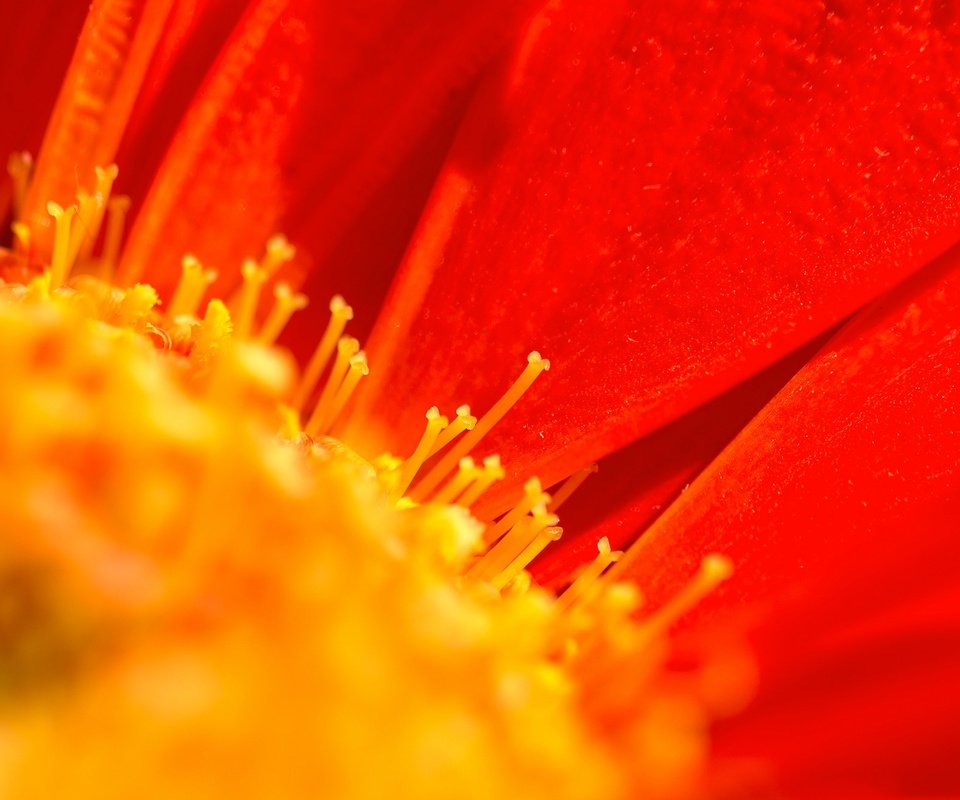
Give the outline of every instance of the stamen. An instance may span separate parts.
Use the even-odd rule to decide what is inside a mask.
[[[500,591],[522,573],[529,564],[551,543],[561,538],[564,529],[554,526],[550,526],[540,531],[535,537],[507,567],[491,579],[492,585]]]
[[[481,581],[490,581],[524,551],[527,546],[545,529],[556,525],[560,518],[547,512],[545,505],[541,504],[533,509],[530,517],[524,518],[511,528],[503,538],[480,559],[467,573],[468,578]]]
[[[315,436],[323,428],[333,404],[335,395],[349,368],[351,358],[359,353],[359,343],[356,338],[344,336],[337,342],[337,357],[328,377],[320,398],[305,428],[308,435]]]
[[[399,501],[403,496],[433,447],[440,433],[448,424],[447,417],[441,416],[438,407],[434,406],[426,412],[427,425],[421,438],[413,453],[402,465],[397,483],[393,488],[392,496],[395,501]]]
[[[447,446],[450,442],[464,431],[474,430],[477,420],[475,416],[471,415],[471,410],[469,405],[462,405],[456,409],[457,416],[450,425],[446,428],[438,439],[430,456],[435,454]]]
[[[700,568],[687,585],[664,605],[642,621],[641,633],[651,638],[662,634],[677,621],[695,607],[698,603],[732,575],[733,571],[732,561],[728,557],[718,554],[709,554],[703,558]]]
[[[506,514],[497,522],[487,528],[483,536],[484,542],[489,545],[495,542],[515,525],[537,505],[548,505],[551,499],[549,495],[542,491],[540,480],[533,476],[524,485],[524,495],[517,505]]]
[[[15,237],[17,251],[22,255],[26,256],[30,253],[31,233],[31,228],[25,223],[18,221],[11,223],[11,229]]]
[[[350,358],[348,370],[334,398],[328,421],[324,421],[321,432],[327,432],[332,429],[346,404],[354,392],[361,379],[369,374],[369,368],[365,353],[361,351]]]
[[[241,341],[250,338],[262,288],[267,278],[265,271],[254,261],[249,259],[243,263],[241,270],[243,281],[235,325],[235,334]]]
[[[483,472],[471,486],[458,498],[457,503],[466,508],[470,508],[494,482],[505,478],[505,471],[502,466],[498,455],[491,455],[483,460]]]
[[[101,263],[101,278],[108,282],[112,280],[120,255],[125,230],[126,216],[130,208],[131,200],[128,195],[112,196],[107,203],[107,220]]]
[[[583,483],[590,475],[598,472],[598,465],[594,463],[589,465],[568,477],[556,491],[552,493],[552,499],[548,506],[548,510],[556,512]]]
[[[505,587],[508,594],[516,596],[521,596],[527,593],[530,589],[533,582],[531,574],[524,570],[514,577],[514,579]]]
[[[51,288],[55,289],[61,286],[69,276],[72,265],[70,258],[70,250],[73,220],[78,208],[74,206],[64,209],[56,203],[51,201],[47,206],[48,213],[55,219],[55,231],[54,246],[51,267]]]
[[[308,297],[301,293],[294,293],[288,283],[281,282],[276,285],[274,292],[275,302],[256,339],[260,343],[264,345],[272,345],[276,340],[294,313],[306,307],[308,303]]]
[[[302,410],[319,381],[320,377],[330,358],[347,322],[353,318],[353,310],[339,294],[332,298],[329,306],[331,314],[327,327],[304,372],[294,394],[292,402],[293,407]]]
[[[182,315],[195,315],[204,293],[217,277],[216,272],[211,270],[205,270],[202,264],[193,256],[188,254],[184,256],[181,262],[182,273],[169,305],[167,313],[171,319]]]
[[[505,415],[530,387],[541,373],[549,369],[551,362],[542,358],[537,351],[529,353],[527,366],[511,387],[477,423],[474,428],[461,437],[420,482],[412,493],[414,499],[420,501],[429,496],[450,472],[463,456],[467,455],[479,442]]]
[[[468,456],[460,460],[457,474],[446,483],[435,495],[431,501],[437,504],[452,504],[482,473],[482,469],[478,468],[472,458]]]
[[[266,245],[266,253],[261,263],[261,267],[268,279],[275,275],[279,268],[288,263],[295,257],[296,249],[281,233],[270,238]]]
[[[11,153],[7,163],[7,171],[13,183],[12,208],[14,220],[19,220],[24,207],[24,203],[29,189],[31,175],[33,168],[33,161],[31,155],[25,151]]]
[[[623,555],[623,551],[611,551],[608,537],[602,537],[598,542],[598,553],[593,562],[586,566],[572,584],[558,597],[556,602],[559,608],[564,609],[572,606],[588,594],[607,567],[616,562]]]
[[[77,237],[74,243],[80,263],[84,263],[89,259],[101,228],[113,187],[119,171],[116,164],[112,164],[107,167],[95,167],[95,188],[92,195],[82,195],[80,212],[78,216],[85,228],[83,235]]]

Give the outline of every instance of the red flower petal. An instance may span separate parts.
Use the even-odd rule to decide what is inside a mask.
[[[437,402],[445,412],[466,401],[482,411],[522,368],[527,351],[537,347],[555,366],[489,438],[486,449],[502,453],[515,479],[535,471],[547,484],[676,418],[784,356],[947,247],[957,238],[960,150],[956,136],[960,94],[955,24],[902,4],[847,3],[843,13],[814,4],[752,3],[566,4],[540,19],[508,77],[504,102],[491,82],[467,123],[390,296],[369,348],[373,371],[348,435],[403,454],[413,447],[424,409]]]
[[[54,201],[65,207],[74,202],[79,188],[86,192],[93,192],[96,182],[93,168],[108,165],[113,161],[132,108],[174,0],[96,0],[92,4],[46,131],[22,217],[31,226],[31,243],[42,258],[48,258],[52,245],[52,221],[47,212],[47,202]]]
[[[569,581],[575,570],[595,557],[599,538],[606,537],[614,549],[625,549],[645,530],[695,477],[823,344],[821,338],[720,397],[604,459],[600,464],[599,475],[588,479],[564,507],[560,515],[565,534],[530,568],[538,584],[557,588]],[[480,506],[480,518],[491,516]]]
[[[638,542],[616,568],[643,584],[654,605],[675,591],[705,551],[723,551],[735,561],[737,573],[705,604],[710,607],[749,604],[755,614],[786,597],[818,597],[818,584],[855,571],[863,553],[883,552],[892,566],[910,563],[904,554],[932,543],[955,555],[954,533],[960,504],[960,349],[956,344],[960,322],[960,254],[956,250],[859,315],[791,381]],[[898,566],[899,580],[875,586],[876,596],[885,597],[910,581],[924,583],[929,575],[911,575]]]
[[[3,27],[0,33],[0,107],[4,109],[4,121],[0,128],[0,167],[5,167],[7,155],[15,151],[27,151],[36,157],[45,128],[89,5],[88,0],[37,0],[33,2],[18,0],[1,0],[0,11]],[[11,198],[11,186],[3,169],[0,175],[0,221],[7,219]]]
[[[187,250],[234,278],[242,257],[258,252],[268,235],[284,228],[295,242],[307,241],[313,258],[322,258],[364,203],[441,112],[452,90],[465,84],[522,11],[524,2],[504,0],[496,4],[455,4],[433,1],[372,0],[361,5],[317,3],[312,0],[261,0],[253,4],[222,53],[175,136],[132,233],[121,270],[128,280],[143,273],[163,287],[177,278],[179,258]]]

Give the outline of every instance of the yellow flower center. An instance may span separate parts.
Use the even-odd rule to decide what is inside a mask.
[[[235,296],[203,300],[215,276],[194,258],[185,256],[180,282],[165,305],[149,285],[113,286],[127,203],[110,197],[116,168],[97,170],[97,190],[66,209],[50,203],[54,234],[51,262],[30,282],[0,286],[0,456],[3,535],[0,544],[0,709],[0,795],[6,798],[87,797],[524,797],[684,797],[699,790],[710,718],[736,704],[750,671],[731,659],[680,674],[665,668],[668,627],[731,572],[727,559],[710,555],[688,587],[665,607],[639,619],[640,593],[603,575],[619,556],[601,539],[597,557],[559,598],[533,584],[525,567],[562,533],[556,511],[593,469],[574,474],[551,495],[532,477],[515,507],[495,519],[477,520],[469,509],[505,473],[497,456],[476,463],[469,453],[550,366],[537,352],[493,407],[477,417],[461,405],[452,421],[431,407],[421,439],[409,455],[365,461],[331,435],[369,366],[357,340],[344,334],[353,312],[341,297],[333,298],[329,323],[302,373],[274,343],[288,319],[308,301],[279,279],[294,251],[281,236],[269,241],[263,259],[245,263]],[[28,228],[16,224],[19,248],[29,251]]]

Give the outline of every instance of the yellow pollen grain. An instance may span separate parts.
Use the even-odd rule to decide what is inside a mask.
[[[709,554],[702,560],[700,568],[687,585],[666,603],[643,621],[641,629],[642,634],[651,638],[662,635],[677,621],[692,610],[698,603],[732,575],[733,571],[732,561],[728,557],[718,554]]]
[[[548,505],[551,499],[550,495],[542,491],[540,480],[533,476],[524,485],[524,495],[518,503],[498,521],[487,528],[483,536],[484,542],[489,545],[495,542],[521,520],[537,505]]]
[[[460,460],[457,473],[445,485],[440,488],[431,501],[436,504],[453,504],[460,496],[482,473],[482,469],[476,466],[474,459],[468,456]]]
[[[291,404],[299,410],[303,410],[310,396],[316,387],[325,368],[348,321],[353,318],[353,310],[339,294],[332,298],[329,306],[331,314],[327,327],[305,369],[295,392]]]
[[[414,478],[428,456],[439,435],[448,425],[448,419],[441,415],[437,407],[433,406],[426,413],[427,424],[423,434],[412,455],[401,466],[397,483],[393,488],[393,500],[398,501],[403,497]]]
[[[417,485],[413,494],[414,499],[420,501],[428,497],[452,470],[462,457],[468,454],[480,441],[506,414],[518,401],[542,372],[549,370],[550,364],[549,360],[543,359],[538,352],[534,351],[529,354],[526,368],[507,391],[482,418],[478,420],[474,428],[461,437]]]
[[[622,551],[612,551],[607,537],[602,537],[598,542],[598,553],[594,560],[582,570],[576,579],[558,598],[556,602],[559,608],[568,608],[587,596],[607,567],[616,562],[623,555]]]
[[[250,338],[263,286],[267,279],[265,271],[254,261],[247,259],[242,266],[241,273],[243,279],[235,325],[235,334],[239,340],[245,340]]]
[[[335,396],[350,367],[350,359],[359,353],[359,341],[352,337],[344,336],[337,342],[337,356],[326,382],[318,402],[305,428],[306,432],[312,436],[316,435],[324,426],[331,411]]]
[[[591,464],[567,478],[557,490],[552,493],[552,497],[547,509],[553,512],[557,511],[584,482],[591,475],[598,471],[598,464]]]
[[[528,565],[550,544],[560,539],[563,532],[562,528],[555,526],[549,526],[538,532],[534,538],[508,566],[490,580],[493,586],[499,590],[504,588],[523,572]]]
[[[183,315],[195,315],[205,292],[216,278],[216,271],[206,270],[195,256],[188,254],[181,259],[181,276],[176,287],[167,310],[167,315],[171,318]]]
[[[462,405],[456,409],[456,417],[440,436],[434,446],[431,456],[437,453],[444,448],[455,438],[465,431],[473,430],[477,422],[477,418],[471,414],[471,410],[469,405]]]
[[[65,209],[51,200],[46,209],[55,222],[55,232],[53,253],[50,272],[51,278],[50,282],[52,290],[58,288],[68,279],[72,264],[70,256],[73,222],[78,209],[75,205]]]
[[[295,293],[287,283],[279,282],[274,289],[274,303],[255,341],[268,346],[275,342],[295,312],[304,309],[308,304],[308,297],[301,293]]]
[[[492,455],[484,459],[482,473],[466,491],[458,498],[457,503],[466,508],[470,508],[496,481],[501,480],[505,477],[505,471],[502,466],[498,455]]]

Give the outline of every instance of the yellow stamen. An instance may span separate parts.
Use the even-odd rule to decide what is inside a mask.
[[[623,555],[622,551],[612,551],[607,537],[602,537],[598,542],[598,553],[594,560],[582,570],[576,580],[557,598],[557,603],[560,608],[569,608],[589,593],[607,567],[616,562]]]
[[[728,557],[718,554],[709,554],[703,558],[700,568],[687,585],[664,605],[642,621],[641,634],[653,638],[664,633],[678,620],[685,615],[705,597],[731,576],[733,572],[733,563]]]
[[[531,574],[524,570],[519,573],[506,587],[506,592],[511,595],[517,596],[521,596],[527,593],[531,587],[533,582]]]
[[[243,282],[241,290],[235,325],[235,335],[241,340],[245,340],[250,337],[259,302],[261,292],[268,275],[255,261],[247,259],[243,264],[241,270]]]
[[[320,398],[305,428],[308,435],[315,436],[323,428],[333,404],[336,392],[339,388],[350,366],[350,359],[359,353],[359,343],[357,339],[345,336],[341,338],[337,344],[337,357],[328,377]]]
[[[500,591],[523,572],[528,565],[551,543],[561,538],[564,529],[554,526],[550,526],[538,532],[535,537],[507,567],[491,579],[492,585]]]
[[[548,506],[548,510],[553,512],[557,511],[582,484],[590,475],[598,471],[598,464],[590,464],[567,478],[557,490],[552,493],[552,499]]]
[[[334,398],[328,419],[324,421],[321,432],[328,432],[333,428],[345,406],[354,392],[361,379],[369,374],[369,368],[365,353],[361,351],[350,358],[348,370]]]
[[[83,263],[89,259],[101,228],[113,186],[118,174],[118,168],[116,164],[112,164],[105,168],[95,167],[96,184],[92,195],[82,194],[78,196],[80,200],[80,212],[78,216],[84,227],[82,234],[75,237],[72,246],[74,250],[73,257]]]
[[[11,153],[7,163],[7,171],[13,183],[12,210],[14,219],[19,220],[29,188],[31,175],[33,167],[33,159],[27,151]]]
[[[22,222],[17,221],[10,224],[11,228],[16,240],[17,251],[24,256],[28,255],[30,250],[31,236],[30,226]]]
[[[414,499],[419,500],[428,497],[452,470],[462,457],[468,454],[479,442],[507,413],[530,387],[541,373],[549,369],[551,362],[542,358],[537,351],[529,353],[527,366],[511,387],[476,424],[473,429],[460,438],[420,482],[413,493]]]
[[[70,257],[73,221],[78,208],[74,206],[64,209],[56,203],[51,201],[47,206],[47,212],[55,219],[55,231],[54,246],[51,267],[51,289],[57,289],[68,279],[72,264]]]
[[[447,427],[448,419],[441,415],[437,407],[433,406],[426,412],[427,425],[421,438],[413,453],[402,465],[397,483],[393,488],[393,499],[398,502],[404,495],[422,465],[427,458],[441,431]]]
[[[473,430],[476,424],[477,420],[475,416],[471,415],[471,410],[469,405],[462,405],[456,409],[457,416],[448,427],[443,432],[435,444],[433,451],[430,455],[434,455],[445,447],[455,438],[463,432]]]
[[[468,456],[460,460],[457,474],[453,477],[442,487],[438,491],[432,499],[435,504],[453,504],[457,499],[482,473],[482,469],[478,468],[472,458]]]
[[[125,228],[127,214],[130,208],[131,200],[129,196],[121,195],[110,198],[107,205],[107,220],[101,262],[101,271],[100,275],[103,280],[112,281],[115,270],[119,260]]]
[[[482,473],[470,487],[458,498],[457,503],[466,508],[470,508],[494,482],[504,479],[505,473],[498,455],[492,455],[484,459]]]
[[[308,303],[308,297],[301,293],[295,293],[287,283],[281,282],[276,285],[274,292],[275,302],[256,339],[259,343],[272,346],[294,313],[306,307]]]
[[[277,234],[269,239],[266,245],[266,253],[261,263],[262,269],[268,279],[275,275],[279,268],[288,263],[293,259],[296,253],[296,248],[281,234]]]
[[[188,254],[181,261],[181,276],[168,307],[167,314],[171,318],[183,315],[195,315],[203,296],[207,289],[216,279],[216,272],[204,269],[203,265],[193,256]]]
[[[497,544],[493,547],[466,573],[472,579],[482,581],[490,581],[524,551],[527,546],[545,529],[556,525],[559,519],[556,515],[548,513],[545,505],[541,504],[532,509],[531,516],[523,519],[511,528]]]
[[[484,542],[489,545],[495,542],[515,525],[537,505],[548,505],[551,499],[549,494],[543,492],[540,480],[533,476],[524,485],[524,495],[514,508],[507,513],[497,522],[488,527],[483,536]]]
[[[317,384],[348,321],[353,318],[353,310],[339,294],[332,298],[329,306],[331,315],[324,333],[304,371],[291,403],[296,408],[302,410]]]

